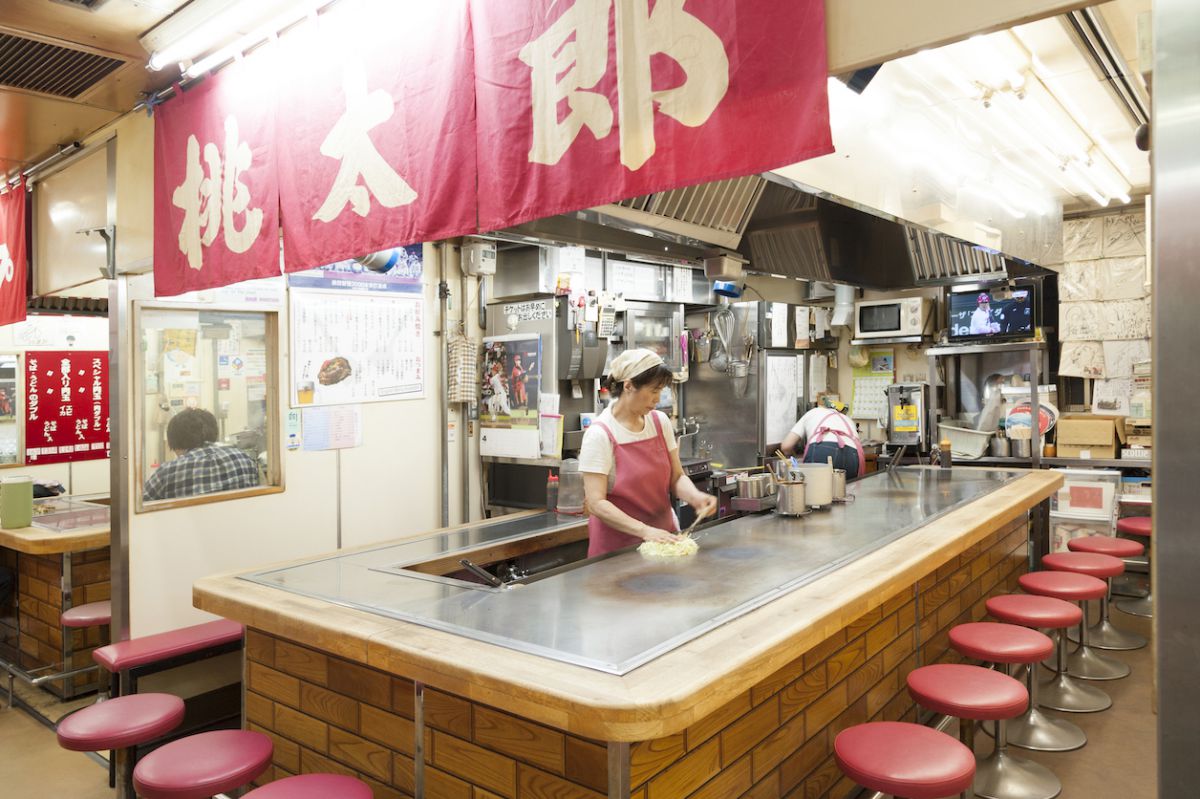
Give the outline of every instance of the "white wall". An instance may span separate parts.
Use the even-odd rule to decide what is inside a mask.
[[[250,569],[275,562],[330,552],[336,548],[340,520],[342,546],[356,546],[437,528],[440,523],[439,401],[443,397],[437,299],[438,249],[427,245],[424,283],[427,375],[425,399],[362,404],[363,445],[339,453],[332,452],[285,451],[283,458],[284,493],[132,515],[129,527],[131,635],[143,635],[196,623],[212,617],[192,608],[191,582],[214,573]],[[456,322],[466,309],[469,334],[478,338],[475,302],[461,302],[455,248],[445,245],[453,318]],[[458,439],[450,447],[450,524],[462,522]],[[281,355],[279,397],[282,409],[288,404],[289,345],[287,311],[280,315]],[[479,503],[477,451],[472,444],[471,507],[477,520]],[[151,276],[132,278],[131,297],[151,300]],[[130,504],[139,479],[131,477]],[[474,280],[469,281],[468,297],[474,297]],[[132,381],[132,370],[125,370],[125,379]],[[339,518],[338,485],[341,489]]]

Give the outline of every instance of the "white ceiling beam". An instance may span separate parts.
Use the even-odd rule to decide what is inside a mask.
[[[945,45],[979,34],[988,33],[1098,4],[1095,0],[920,0],[826,0],[826,19],[829,74],[838,75],[912,54],[924,49]]]

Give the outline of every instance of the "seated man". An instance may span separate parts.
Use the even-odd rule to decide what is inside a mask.
[[[254,459],[238,448],[215,443],[219,435],[219,429],[215,418],[208,410],[189,408],[178,413],[169,422],[167,428],[167,444],[176,454],[176,458],[161,465],[146,481],[144,487],[144,499],[148,501],[179,498],[224,491],[251,488],[259,486],[259,469]]]

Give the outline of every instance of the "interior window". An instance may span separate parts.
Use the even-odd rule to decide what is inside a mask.
[[[20,375],[19,357],[12,353],[0,353],[0,466],[21,463],[20,450],[21,431],[19,421],[19,413],[20,407],[18,391]]]
[[[275,313],[186,308],[141,307],[137,314],[141,357],[135,382],[142,395],[135,400],[136,428],[139,432],[137,473],[141,484],[139,511],[171,506],[181,501],[212,501],[277,489],[280,485],[278,459],[277,327]]]

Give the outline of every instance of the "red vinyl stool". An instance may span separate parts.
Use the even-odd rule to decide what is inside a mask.
[[[1062,791],[1061,783],[1053,773],[1039,764],[1007,755],[1006,720],[1019,716],[1028,706],[1029,694],[1020,682],[1000,672],[977,666],[958,664],[938,664],[916,668],[907,677],[908,692],[921,707],[959,719],[961,741],[973,753],[975,721],[997,721],[995,746],[991,755],[977,763],[973,787],[975,795],[989,799],[1052,799]]]
[[[155,740],[176,729],[183,721],[185,709],[183,700],[174,695],[157,693],[143,693],[124,696],[91,705],[68,715],[60,721],[57,727],[57,738],[61,747],[73,751],[98,751],[109,750],[115,753]],[[127,769],[132,760],[128,752],[121,752],[120,756],[111,758],[111,762]],[[123,783],[127,785],[131,776],[125,770]]]
[[[60,622],[63,627],[74,628],[86,628],[107,625],[111,624],[111,600],[104,600],[69,608],[60,615]]]
[[[134,771],[133,782],[138,796],[144,799],[204,799],[245,786],[266,770],[270,763],[273,747],[271,739],[264,734],[241,730],[217,730],[194,735],[171,742],[153,751],[139,761]]]
[[[949,636],[951,645],[966,657],[990,663],[1005,664],[1011,677],[1016,677],[1019,665],[1029,666],[1024,669],[1029,702],[1025,712],[1007,722],[1007,742],[1013,745],[1039,751],[1069,751],[1083,747],[1087,740],[1085,733],[1076,724],[1047,716],[1038,709],[1038,686],[1036,665],[1055,651],[1052,639],[1028,625],[1005,623],[979,622],[962,624],[951,629]],[[1058,618],[1048,620],[1068,626],[1077,622],[1081,612],[1072,604],[1048,598],[1020,597],[1060,605]]]
[[[1153,535],[1152,517],[1148,516],[1123,517],[1117,521],[1117,534],[1131,536],[1146,540],[1147,546]],[[1153,617],[1153,597],[1152,590],[1145,597],[1136,599],[1123,599],[1117,603],[1118,609],[1128,614],[1148,618]]]
[[[975,760],[971,751],[950,736],[925,726],[910,723],[882,721],[865,723],[848,728],[837,735],[834,742],[835,759],[843,773],[862,787],[906,799],[940,799],[962,793],[971,786],[975,771]]]
[[[1134,650],[1146,646],[1147,640],[1143,636],[1121,630],[1111,624],[1109,614],[1112,589],[1112,581],[1110,577],[1108,593],[1100,602],[1100,620],[1089,629],[1089,641],[1093,647],[1110,650]],[[1069,540],[1068,549],[1073,552],[1100,554],[1120,559],[1141,556],[1145,550],[1144,545],[1134,540],[1103,535],[1095,535]],[[1072,640],[1076,640],[1076,636],[1072,635]]]
[[[1124,678],[1129,675],[1131,670],[1128,664],[1101,654],[1090,645],[1090,631],[1088,605],[1086,600],[1080,599],[1079,604],[1085,615],[1079,627],[1079,645],[1070,655],[1068,661],[1070,672],[1081,679],[1096,680],[1111,680]],[[1108,595],[1108,579],[1124,572],[1124,563],[1119,559],[1108,555],[1078,552],[1050,553],[1042,558],[1042,565],[1050,571],[1068,573],[1078,576],[1086,576],[1101,581],[1103,588],[1099,596],[1088,596],[1102,602]]]
[[[244,795],[243,799],[371,799],[374,793],[367,784],[357,779],[343,775],[319,773],[314,773],[289,777],[271,782]]]
[[[1057,675],[1048,682],[1040,684],[1038,690],[1038,704],[1042,707],[1068,712],[1086,713],[1103,711],[1111,707],[1112,701],[1108,694],[1095,687],[1081,683],[1070,675],[1067,645],[1066,628],[1082,623],[1082,609],[1064,598],[1033,593],[1038,590],[1051,591],[1062,588],[1063,579],[1071,583],[1077,576],[1051,572],[1037,572],[1024,575],[1020,578],[1021,585],[1033,595],[1010,595],[989,599],[986,604],[988,612],[1000,621],[1051,630],[1056,644],[1056,665],[1051,670]]]

